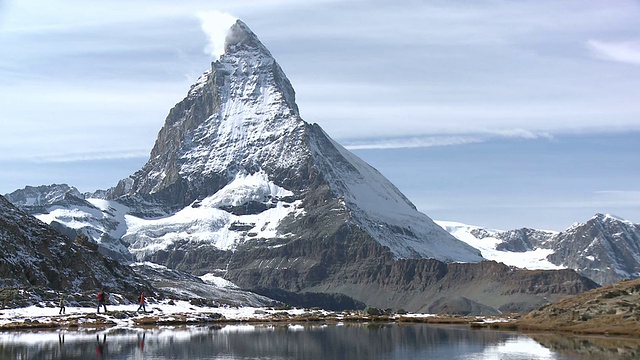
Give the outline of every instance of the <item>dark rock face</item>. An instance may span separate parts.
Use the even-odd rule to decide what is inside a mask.
[[[640,277],[640,226],[629,222],[620,220],[607,215],[597,214],[596,216],[584,224],[578,224],[554,236],[550,244],[555,252],[547,258],[555,264],[566,266],[575,269],[586,276],[601,284],[609,284],[624,279],[632,279]]]
[[[275,288],[253,288],[252,291],[256,293],[270,298],[291,306],[302,308],[310,308],[317,307],[323,309],[332,311],[355,310],[364,310],[367,305],[342,294],[313,293],[307,292],[297,293]]]
[[[495,235],[504,242],[497,245],[496,249],[502,251],[523,252],[532,250],[538,248],[551,238],[551,233],[533,229],[525,228],[502,232]]]
[[[338,221],[333,228],[323,227],[322,215],[331,212],[320,211],[305,219],[309,234],[317,234],[308,238],[301,238],[282,244],[248,244],[229,257],[227,278],[247,289],[277,288],[292,292],[307,292],[340,293],[372,306],[426,312],[433,311],[463,314],[494,314],[500,311],[529,311],[553,299],[557,299],[597,287],[594,282],[570,270],[546,271],[535,271],[516,269],[497,262],[465,263],[446,263],[432,259],[395,259],[388,249],[381,246],[360,229]]]
[[[126,266],[103,256],[92,249],[74,242],[43,223],[20,210],[7,201],[4,197],[0,196],[0,276],[3,287],[43,287],[56,290],[73,291],[93,290],[103,287],[124,293],[133,292],[146,287],[145,283]]]

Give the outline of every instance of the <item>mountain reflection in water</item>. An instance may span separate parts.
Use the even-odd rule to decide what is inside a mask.
[[[462,326],[437,326],[424,324],[346,325],[317,325],[311,326],[278,324],[274,325],[232,325],[208,327],[159,328],[130,330],[114,329],[97,332],[75,332],[69,331],[47,332],[22,332],[0,333],[0,359],[235,359],[383,359],[387,360],[414,359],[595,359],[606,358],[610,360],[633,358],[639,353],[640,345],[638,341],[625,339],[554,337],[550,334],[539,334],[528,336],[512,332],[481,330],[474,331]]]

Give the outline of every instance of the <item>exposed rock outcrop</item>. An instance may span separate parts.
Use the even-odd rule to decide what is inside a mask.
[[[61,291],[82,291],[103,288],[124,293],[134,293],[149,286],[142,279],[136,276],[130,268],[100,254],[93,249],[73,241],[62,235],[47,225],[20,210],[0,195],[0,267],[1,287],[18,287],[22,288],[41,287]]]

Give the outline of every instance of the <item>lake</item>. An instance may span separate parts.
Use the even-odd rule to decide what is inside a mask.
[[[640,340],[600,337],[577,337],[547,333],[540,333],[527,336],[521,333],[487,330],[472,330],[467,326],[416,324],[395,324],[322,325],[226,325],[222,326],[136,329],[111,329],[99,331],[60,331],[20,332],[0,333],[0,359],[223,359],[227,360],[244,359],[280,360],[289,359],[353,359],[357,360],[472,359],[528,359],[640,359]]]

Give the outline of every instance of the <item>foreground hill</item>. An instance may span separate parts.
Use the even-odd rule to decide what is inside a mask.
[[[640,336],[640,279],[623,281],[585,292],[544,306],[537,310],[531,312],[518,321],[518,329],[565,331],[586,334],[603,334]]]

